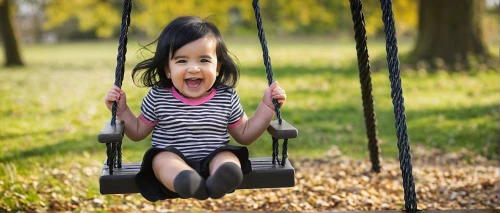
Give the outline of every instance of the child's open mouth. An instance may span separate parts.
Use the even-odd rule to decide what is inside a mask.
[[[196,88],[201,84],[202,80],[201,78],[188,78],[190,79],[185,79],[185,83],[189,86],[188,87],[192,88]]]

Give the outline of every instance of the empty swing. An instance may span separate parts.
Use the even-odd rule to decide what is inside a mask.
[[[267,129],[268,133],[272,136],[272,142],[273,151],[271,157],[251,158],[252,171],[244,175],[242,183],[236,189],[248,189],[271,188],[292,187],[295,183],[294,175],[295,171],[288,159],[287,149],[288,139],[297,137],[298,133],[297,129],[282,119],[277,100],[272,100],[275,107],[277,119],[271,122]],[[99,179],[100,194],[123,194],[138,193],[139,191],[136,185],[135,178],[140,169],[141,162],[129,162],[122,163],[122,151],[121,147],[124,134],[124,122],[116,119],[117,102],[114,102],[112,110],[112,119],[106,123],[98,136],[98,142],[106,144],[107,152],[107,158],[102,168],[102,173]],[[123,9],[118,51],[116,71],[115,72],[115,85],[121,88],[124,76],[124,69],[126,50],[127,52],[128,29],[130,25],[130,17],[132,6],[132,0],[124,0],[124,5]],[[273,74],[267,47],[258,0],[253,0],[253,4],[257,25],[259,39],[262,47],[268,82],[269,86],[273,81]],[[282,155],[281,160],[278,156],[280,139],[284,140],[282,146]]]

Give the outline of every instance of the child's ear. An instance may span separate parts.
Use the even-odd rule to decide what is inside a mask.
[[[217,67],[216,76],[218,76],[220,72],[220,69],[222,64],[219,62],[218,61]]]
[[[171,77],[170,72],[168,68],[168,65],[166,65],[164,69],[164,71],[168,79],[172,78]]]

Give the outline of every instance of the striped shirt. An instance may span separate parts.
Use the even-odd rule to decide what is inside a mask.
[[[165,88],[152,87],[142,102],[140,120],[147,124],[154,127],[152,135],[152,146],[161,148],[166,147],[174,147],[183,153],[187,159],[199,160],[212,152],[216,149],[229,143],[230,138],[228,132],[228,128],[234,127],[240,124],[244,113],[239,97],[234,89],[222,86],[212,89],[209,95],[199,100],[190,100],[181,95],[173,86],[171,89]]]

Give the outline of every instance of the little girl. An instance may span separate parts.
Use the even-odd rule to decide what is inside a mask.
[[[230,140],[229,133],[241,145],[250,145],[264,133],[275,113],[272,98],[276,99],[281,106],[287,101],[285,92],[276,81],[268,88],[253,116],[247,117],[242,108],[239,97],[234,89],[239,77],[239,68],[230,56],[219,31],[213,23],[189,16],[176,18],[160,34],[155,54],[152,58],[142,61],[133,70],[132,75],[135,85],[152,87],[142,102],[140,115],[136,117],[127,105],[125,92],[114,85],[105,95],[105,102],[110,111],[113,102],[118,101],[117,119],[125,121],[125,135],[133,141],[144,140],[152,131],[152,147],[144,155],[140,171],[136,177],[136,183],[142,196],[151,202],[169,198],[194,198],[203,200],[209,197],[215,199],[223,197],[226,193],[234,191],[241,182],[244,174],[251,171],[247,147],[227,145]]]

